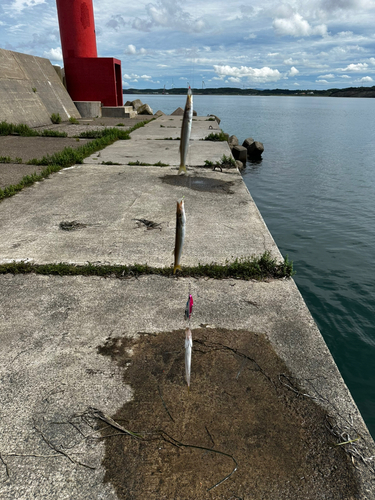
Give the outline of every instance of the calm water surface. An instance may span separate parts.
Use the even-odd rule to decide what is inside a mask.
[[[249,136],[264,143],[265,149],[261,163],[248,163],[243,178],[283,255],[294,261],[296,282],[373,436],[375,437],[375,295],[374,290],[375,268],[374,252],[375,244],[375,99],[326,98],[316,97],[288,97],[194,96],[194,108],[199,115],[214,114],[220,117],[222,130],[239,137],[240,143]],[[160,109],[167,114],[186,103],[183,96],[153,96],[139,96],[156,111]]]

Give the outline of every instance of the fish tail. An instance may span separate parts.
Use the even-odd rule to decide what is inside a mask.
[[[185,165],[183,164],[181,164],[179,168],[178,174],[180,174],[182,172],[187,173],[187,170]]]
[[[178,270],[182,271],[182,269],[180,265],[175,265],[173,270],[173,274],[176,274],[177,269]]]

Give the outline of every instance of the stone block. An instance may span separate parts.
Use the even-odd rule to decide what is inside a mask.
[[[153,115],[153,111],[149,105],[148,104],[144,104],[138,108],[137,113],[140,115]]]
[[[231,135],[228,140],[228,144],[231,149],[234,149],[232,148],[239,145],[239,143],[238,138],[234,135]]]
[[[100,101],[74,101],[74,103],[78,110],[82,118],[93,118],[100,117],[102,116],[101,103]]]
[[[130,106],[122,106],[110,107],[104,106],[100,109],[102,109],[102,117],[124,118],[132,118],[136,116],[137,112]]]
[[[247,153],[250,158],[259,158],[262,154],[264,150],[264,147],[262,143],[258,141],[254,141],[247,149]]]
[[[247,154],[247,150],[245,147],[241,146],[234,146],[232,150],[232,154],[235,160],[238,160],[246,164]]]

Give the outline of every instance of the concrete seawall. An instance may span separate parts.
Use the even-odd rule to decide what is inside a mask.
[[[231,498],[307,499],[320,498],[375,499],[373,461],[375,445],[321,335],[292,279],[247,281],[237,279],[173,278],[151,275],[122,279],[87,276],[0,275],[2,348],[0,354],[2,429],[0,439],[3,481],[0,486],[1,498],[106,498]],[[163,116],[132,133],[131,141],[119,141],[86,159],[83,164],[68,168],[0,203],[0,262],[27,261],[39,264],[66,262],[77,264],[145,264],[161,268],[172,266],[175,233],[176,201],[184,195],[187,218],[187,230],[182,266],[225,262],[267,252],[281,261],[282,257],[237,169],[225,169],[221,172],[203,168],[205,160],[219,161],[223,154],[230,155],[228,144],[199,141],[219,126],[200,116],[194,120],[188,159],[189,176],[177,177],[179,141],[169,140],[179,133],[182,117]],[[142,443],[120,455],[129,444],[120,443],[121,452],[109,445],[112,438],[96,440],[92,407],[113,418],[129,429],[140,431],[174,424],[172,432],[179,440],[175,455],[159,441],[153,455],[142,454]],[[196,300],[191,322],[194,344],[191,392],[188,397],[183,375],[184,309],[189,291]],[[214,448],[237,458],[238,470],[225,482],[211,491],[207,490],[224,476],[229,464],[210,463],[209,470],[221,472],[209,476],[207,450]],[[192,434],[192,418],[196,427],[202,427],[204,436],[188,442],[192,445],[203,446],[202,463],[189,462],[190,486],[185,475],[183,446]],[[279,431],[288,424],[290,408],[303,402],[315,416],[308,425],[307,410],[297,407],[289,436],[279,441]],[[228,427],[218,432],[220,404],[229,397]],[[281,406],[259,408],[269,385]],[[255,339],[263,339],[271,349],[268,360],[261,362]],[[212,358],[205,367],[200,364],[209,351],[230,351],[230,358]],[[61,231],[61,221],[76,221],[82,225],[75,231]],[[208,370],[215,366],[225,372],[226,382],[221,381]],[[129,416],[134,405],[142,409],[134,423]],[[151,372],[153,382],[141,388],[142,377]],[[261,451],[270,450],[256,476]],[[160,224],[156,229],[148,230],[142,219]],[[252,418],[242,409],[250,402],[254,405]],[[213,414],[201,421],[203,410],[212,407]],[[131,370],[138,365],[140,372],[130,381]],[[268,421],[267,431],[258,431],[261,421]],[[126,461],[134,461],[134,469],[123,469]],[[162,423],[150,420],[160,411]],[[278,362],[275,378],[269,365]],[[150,406],[155,395],[160,410]],[[278,420],[282,413],[288,416],[282,425]],[[130,162],[146,163],[150,166],[132,166]],[[236,426],[242,419],[245,424],[240,432]],[[341,441],[357,441],[336,447]],[[240,420],[233,420],[239,410]],[[154,166],[159,162],[169,166]]]
[[[48,59],[38,57],[0,49],[0,120],[15,124],[25,124],[29,126],[43,126],[51,123],[50,115],[59,113],[63,120],[68,120],[71,116],[79,119],[80,115],[52,65]]]

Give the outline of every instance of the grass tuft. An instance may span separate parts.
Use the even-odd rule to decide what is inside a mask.
[[[12,124],[5,121],[1,121],[3,122],[0,122],[0,135],[4,136],[5,135],[10,135],[31,136],[39,136],[38,132],[37,132],[26,125],[22,124],[18,125]]]
[[[203,139],[202,140],[208,141],[223,142],[228,140],[228,136],[222,131],[218,133],[211,133]]]
[[[133,162],[128,162],[128,165],[133,166],[155,166],[164,167],[169,166],[169,164],[161,163],[163,162],[159,161],[156,163],[152,164],[144,162],[139,162],[141,161],[137,160]]]
[[[221,161],[219,161],[215,163],[209,160],[205,160],[205,166],[215,168],[215,167],[222,168],[233,168],[237,165],[235,161],[231,156],[227,156],[224,154],[220,160]]]
[[[20,164],[22,163],[22,159],[18,157],[17,157],[14,159],[10,158],[12,157],[6,156],[8,157],[0,157],[0,163],[6,164],[7,163]]]
[[[52,113],[51,117],[50,118],[52,123],[55,124],[60,124],[61,122],[61,115],[60,117],[59,113]]]
[[[48,130],[46,129],[39,133],[40,136],[45,137],[62,137],[64,138],[68,136],[69,135],[65,132],[60,132],[56,130]]]

